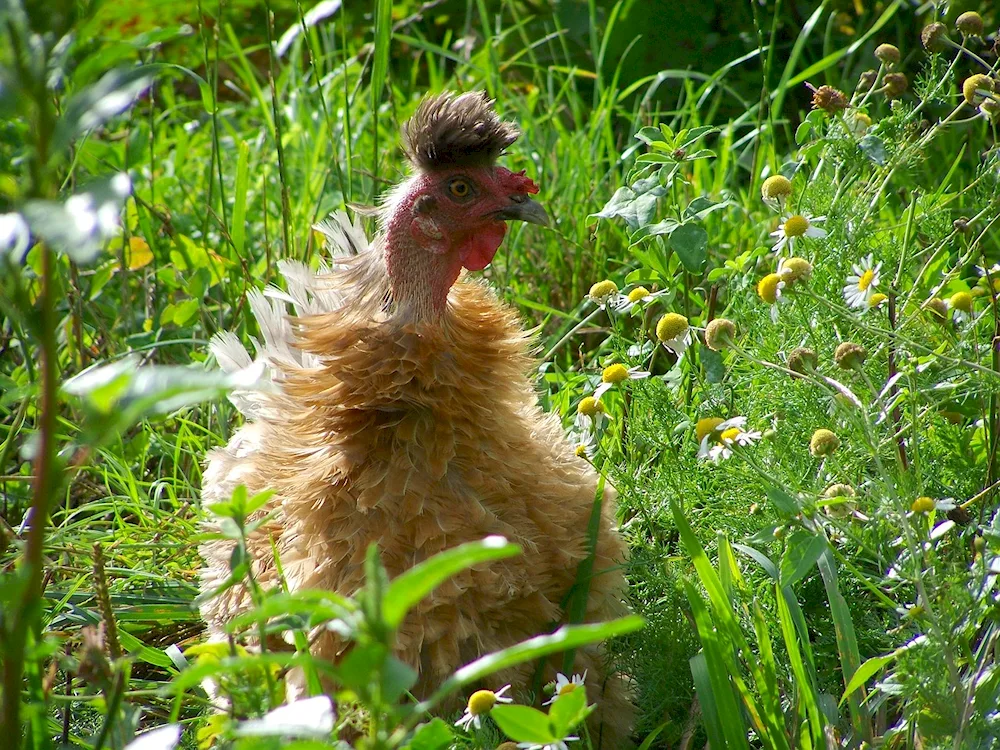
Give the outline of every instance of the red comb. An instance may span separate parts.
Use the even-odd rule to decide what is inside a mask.
[[[501,176],[501,180],[505,187],[513,194],[537,194],[539,190],[538,186],[527,176],[525,169],[518,173],[511,172],[505,168],[499,166],[498,170]]]

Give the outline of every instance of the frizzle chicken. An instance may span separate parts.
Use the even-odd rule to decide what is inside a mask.
[[[505,236],[507,219],[546,224],[546,212],[529,196],[539,191],[531,179],[494,163],[520,133],[499,118],[483,93],[427,97],[403,130],[403,145],[415,173],[387,195],[380,213],[380,232],[372,243],[342,213],[321,226],[337,255],[317,273],[291,260],[281,263],[287,291],[271,290],[248,297],[264,340],[253,341],[273,380],[272,390],[234,395],[248,421],[223,448],[211,453],[202,485],[205,502],[226,501],[239,484],[252,493],[273,489],[268,508],[275,515],[249,540],[255,575],[264,588],[278,585],[272,542],[289,589],[321,588],[351,595],[362,583],[365,548],[376,542],[391,577],[429,556],[468,541],[499,533],[523,547],[523,555],[478,567],[452,578],[409,614],[398,636],[399,656],[420,671],[414,694],[423,696],[461,664],[548,630],[565,618],[562,607],[586,551],[586,535],[597,486],[595,472],[570,447],[558,419],[541,411],[530,376],[536,369],[529,338],[514,313],[484,284],[462,274],[487,267]],[[587,674],[588,698],[599,706],[591,729],[596,746],[614,749],[625,745],[632,715],[628,689],[597,647],[577,651],[575,671]],[[613,526],[612,496],[606,493],[586,614],[588,621],[608,620],[624,612],[623,545]],[[204,603],[201,610],[212,634],[221,637],[226,622],[251,605],[246,590],[237,586]],[[204,591],[216,591],[229,575],[231,543],[216,539],[202,545]],[[232,371],[252,362],[234,334],[217,336],[211,346],[221,366]],[[495,683],[529,688],[534,664],[496,674]],[[313,643],[314,654],[336,660],[345,646],[326,630]]]

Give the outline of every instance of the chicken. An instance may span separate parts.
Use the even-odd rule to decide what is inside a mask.
[[[463,274],[487,267],[505,237],[507,219],[546,224],[547,213],[529,196],[539,191],[530,178],[494,163],[520,133],[498,117],[485,94],[427,97],[403,130],[404,149],[415,173],[389,193],[380,210],[380,233],[370,245],[359,225],[340,213],[320,226],[336,256],[316,274],[293,260],[280,263],[288,292],[273,289],[248,296],[264,340],[253,342],[271,374],[272,390],[234,395],[248,421],[224,447],[211,453],[202,483],[205,502],[226,501],[239,484],[252,493],[273,489],[267,509],[274,516],[249,539],[254,573],[264,589],[279,585],[272,543],[289,589],[320,588],[350,595],[362,585],[365,548],[376,542],[390,577],[430,556],[465,542],[499,534],[522,546],[522,555],[455,575],[408,615],[398,635],[398,656],[419,670],[415,695],[424,696],[460,665],[553,628],[566,617],[562,607],[587,551],[587,529],[597,489],[597,477],[586,460],[575,455],[557,418],[541,411],[530,375],[537,371],[530,338],[513,310],[499,301],[487,285]],[[599,706],[592,720],[606,749],[625,745],[633,713],[626,680],[611,669],[600,647],[578,650],[574,671],[587,673],[588,698]],[[613,496],[606,491],[585,619],[602,621],[624,614],[623,544],[614,528]],[[226,621],[251,606],[247,590],[236,586],[201,605],[210,633],[221,638]],[[201,546],[203,591],[216,591],[229,575],[231,542],[215,539]],[[225,332],[211,344],[220,366],[231,371],[252,364],[236,336]],[[324,630],[312,644],[315,655],[335,660],[345,649],[334,633]],[[535,665],[522,665],[495,676],[497,683],[528,687]]]

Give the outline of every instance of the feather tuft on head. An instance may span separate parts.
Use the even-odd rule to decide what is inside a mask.
[[[520,133],[515,125],[500,119],[493,106],[494,102],[482,92],[471,92],[459,95],[447,92],[427,97],[422,101],[414,115],[402,127],[403,147],[407,157],[413,165],[422,170],[460,166],[489,166],[516,140]]]

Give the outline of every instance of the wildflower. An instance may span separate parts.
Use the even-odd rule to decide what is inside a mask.
[[[878,46],[875,50],[874,55],[881,63],[891,66],[899,62],[901,58],[900,50],[894,45],[886,43]]]
[[[736,332],[734,323],[728,319],[722,318],[718,318],[709,322],[705,330],[705,342],[709,349],[717,352],[733,344]]]
[[[862,91],[869,91],[874,85],[877,79],[877,72],[874,70],[866,70],[859,77],[859,81],[857,86],[857,90]]]
[[[837,498],[852,498],[856,497],[856,492],[851,486],[844,484],[833,484],[823,492],[822,496],[825,500],[832,501],[823,504],[823,510],[829,516],[835,518],[843,518],[853,513],[856,508],[856,503],[850,500],[837,500]]]
[[[870,253],[861,263],[853,265],[854,274],[848,276],[843,291],[845,299],[850,307],[858,309],[867,309],[871,299],[875,292],[880,280],[881,262],[873,266],[873,257]]]
[[[771,315],[772,321],[776,322],[778,317],[778,301],[781,297],[782,291],[786,284],[778,273],[771,273],[763,277],[758,284],[757,289],[758,294],[763,301],[771,306]]]
[[[948,321],[948,306],[946,302],[939,298],[935,297],[930,299],[925,303],[924,307],[927,311],[929,315],[935,322],[944,323]]]
[[[555,702],[561,696],[575,691],[580,688],[584,688],[587,671],[585,670],[583,674],[574,674],[569,680],[563,673],[557,673],[555,684],[555,689],[553,697],[542,705],[549,705]]]
[[[512,703],[512,698],[502,696],[510,687],[509,683],[496,692],[488,690],[479,690],[473,693],[469,699],[464,714],[455,724],[468,731],[471,725],[475,725],[476,729],[482,729],[482,717],[490,712],[496,703]]]
[[[1000,119],[1000,101],[994,98],[984,98],[978,109],[981,114],[992,123],[997,123]]]
[[[812,104],[813,109],[821,109],[831,116],[846,109],[849,105],[848,99],[844,93],[832,86],[824,85],[813,91]]]
[[[895,72],[886,74],[883,80],[884,84],[884,93],[887,99],[895,99],[900,97],[908,89],[908,80],[904,73]]]
[[[561,740],[545,744],[533,744],[529,742],[518,743],[517,747],[526,750],[569,750],[567,742],[579,740],[577,736],[570,735],[565,737]]]
[[[793,215],[784,219],[782,223],[777,230],[771,233],[771,237],[775,237],[779,240],[772,249],[776,252],[780,252],[787,244],[791,252],[795,240],[800,237],[822,238],[828,236],[826,231],[814,225],[825,220],[826,216],[811,217],[807,215]]]
[[[816,430],[810,439],[809,450],[812,455],[818,457],[825,457],[834,453],[840,446],[840,440],[835,433],[828,429],[822,428]]]
[[[711,435],[725,420],[717,417],[708,417],[698,420],[695,427],[696,437],[696,441],[700,444],[704,441],[706,437]]]
[[[574,452],[575,456],[583,458],[588,456],[588,445],[582,442],[575,447]]]
[[[613,281],[605,279],[592,285],[589,292],[588,297],[600,307],[600,309],[604,309],[610,304],[618,304],[624,298],[620,294],[617,286]]]
[[[967,291],[959,291],[952,295],[949,299],[947,304],[949,309],[954,311],[954,317],[956,322],[961,323],[965,322],[971,317],[973,310],[973,298],[971,293]]]
[[[587,396],[581,400],[578,406],[578,414],[588,418],[597,418],[602,414],[606,414],[606,407],[602,404],[593,396]]]
[[[769,177],[764,181],[761,187],[761,195],[764,203],[780,211],[784,202],[791,194],[792,190],[792,186],[790,180],[783,175],[777,174]]]
[[[575,425],[580,437],[578,448],[582,446],[587,455],[593,455],[596,451],[602,429],[608,420],[606,406],[593,396],[585,396],[578,405]]]
[[[981,36],[984,28],[984,21],[980,14],[974,11],[969,11],[961,14],[956,18],[955,25],[956,29],[964,36]]]
[[[995,91],[995,82],[989,76],[982,74],[977,74],[966,78],[962,85],[962,89],[964,98],[967,103],[972,106],[977,106],[983,103],[988,94]]]
[[[947,30],[944,24],[937,22],[928,25],[923,28],[920,35],[921,42],[925,49],[932,52],[939,52],[945,48],[948,39],[947,34]]]
[[[789,352],[787,359],[787,368],[800,375],[804,375],[808,372],[814,371],[818,363],[818,358],[816,354],[812,349],[802,347],[798,347]]]
[[[836,365],[844,370],[859,369],[864,362],[867,356],[867,350],[862,346],[852,342],[844,342],[837,347],[834,357]]]
[[[789,257],[780,260],[777,271],[782,280],[789,284],[793,283],[801,279],[806,280],[811,276],[813,268],[811,263],[803,258],[797,257]]]
[[[847,119],[847,124],[849,131],[856,137],[862,137],[872,125],[872,120],[865,112],[853,112]]]
[[[696,426],[696,436],[703,433],[699,441],[699,458],[717,463],[728,458],[733,455],[733,445],[748,446],[762,438],[762,434],[758,431],[746,431],[742,428],[746,422],[746,417],[735,417],[718,423],[709,431],[704,431],[710,423],[702,419]]]
[[[922,496],[915,499],[911,505],[911,510],[912,512],[921,514],[928,513],[936,508],[936,502],[931,498],[926,496]]]
[[[666,293],[666,291],[652,292],[643,286],[637,286],[625,295],[616,295],[613,303],[614,307],[617,312],[627,312],[637,305],[646,303]]]
[[[649,377],[650,373],[646,371],[642,371],[638,367],[628,368],[621,364],[616,363],[605,368],[602,373],[602,382],[594,392],[593,398],[599,402],[600,397],[611,388],[627,380],[643,379]]]
[[[690,342],[690,328],[688,319],[684,316],[677,313],[667,313],[661,317],[657,323],[655,331],[657,338],[663,346],[672,351],[679,357],[683,354]]]
[[[651,299],[651,295],[648,289],[642,286],[638,286],[629,292],[627,296],[626,295],[628,301],[633,304],[643,300]]]
[[[876,309],[888,300],[887,294],[879,293],[874,293],[870,298],[868,302],[868,309]]]

